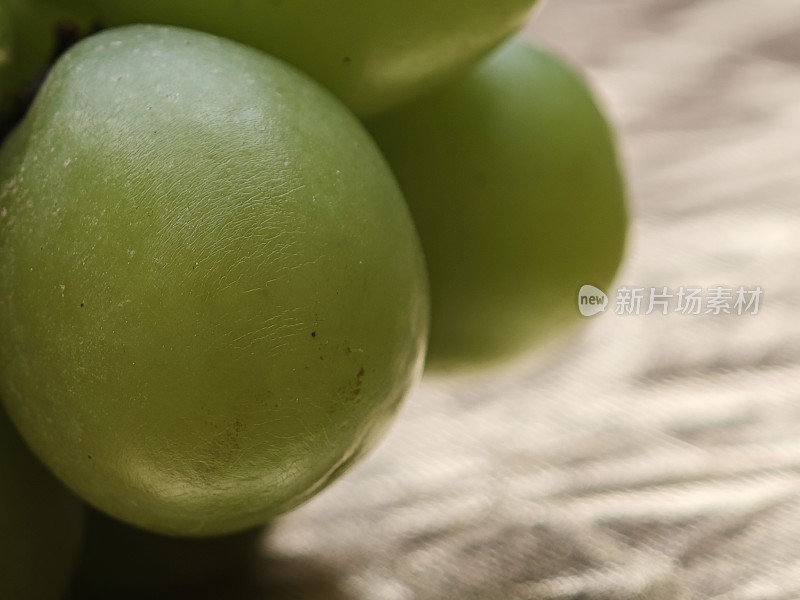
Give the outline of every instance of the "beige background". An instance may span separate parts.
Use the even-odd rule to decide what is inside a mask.
[[[757,316],[601,315],[560,348],[499,375],[460,381],[427,381],[409,401],[387,440],[367,460],[329,490],[275,526],[261,570],[263,592],[253,597],[341,600],[482,599],[665,599],[786,600],[800,598],[800,175],[800,3],[796,0],[553,0],[541,8],[525,34],[558,49],[584,69],[617,124],[631,188],[634,219],[628,257],[618,283],[641,286],[763,286],[761,310]]]

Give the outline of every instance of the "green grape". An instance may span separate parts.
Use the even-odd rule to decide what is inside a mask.
[[[78,556],[83,533],[84,508],[81,502],[67,491],[31,454],[17,434],[4,412],[0,409],[0,598],[11,600],[59,600],[66,589]]]
[[[98,20],[110,26],[138,23],[159,23],[192,28],[229,38],[268,52],[297,66],[324,84],[359,115],[371,115],[403,102],[433,87],[476,60],[520,27],[535,0],[383,0],[207,0],[200,5],[193,0],[72,0],[77,4],[91,7]],[[63,5],[67,0],[48,0]]]
[[[293,68],[258,51],[214,36],[170,27],[133,26],[96,34],[71,48],[54,67],[30,110],[0,153],[0,397],[31,448],[69,486],[95,507],[130,524],[161,533],[192,536],[226,534],[260,524],[304,501],[330,482],[377,440],[420,371],[427,337],[428,300],[424,262],[410,215],[388,166],[359,122],[329,94]]]
[[[577,294],[583,283],[603,287],[611,282],[622,257],[627,223],[623,184],[610,129],[584,80],[556,56],[519,42],[508,43],[468,75],[439,92],[372,123],[371,129],[395,172],[408,201],[421,238],[429,272],[432,308],[429,365],[445,368],[492,363],[546,341],[578,321]]]

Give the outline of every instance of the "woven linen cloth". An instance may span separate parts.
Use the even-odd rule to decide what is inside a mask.
[[[314,500],[275,523],[259,568],[260,590],[251,597],[341,600],[691,599],[800,600],[800,1],[788,0],[555,0],[540,7],[524,34],[558,51],[585,72],[617,127],[631,192],[633,219],[627,257],[615,286],[677,290],[681,287],[762,289],[757,314],[681,314],[674,311],[619,315],[610,308],[557,347],[503,371],[454,379],[427,379],[408,400],[387,438],[368,458]]]

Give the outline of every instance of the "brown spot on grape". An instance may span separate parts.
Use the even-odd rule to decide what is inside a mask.
[[[362,366],[356,374],[354,379],[339,388],[339,393],[347,399],[357,403],[361,400],[363,382],[365,374],[365,370]]]

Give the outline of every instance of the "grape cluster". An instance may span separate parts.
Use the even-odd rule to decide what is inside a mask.
[[[424,370],[483,369],[535,348],[579,323],[576,294],[581,285],[608,286],[622,257],[627,219],[623,183],[609,126],[583,78],[559,57],[510,36],[521,27],[534,0],[423,1],[321,0],[164,1],[0,0],[0,351],[0,532],[0,597],[20,600],[60,598],[69,584],[85,533],[78,588],[114,595],[114,587],[179,584],[237,570],[264,524],[321,491],[375,444]],[[84,504],[92,507],[86,528]]]

